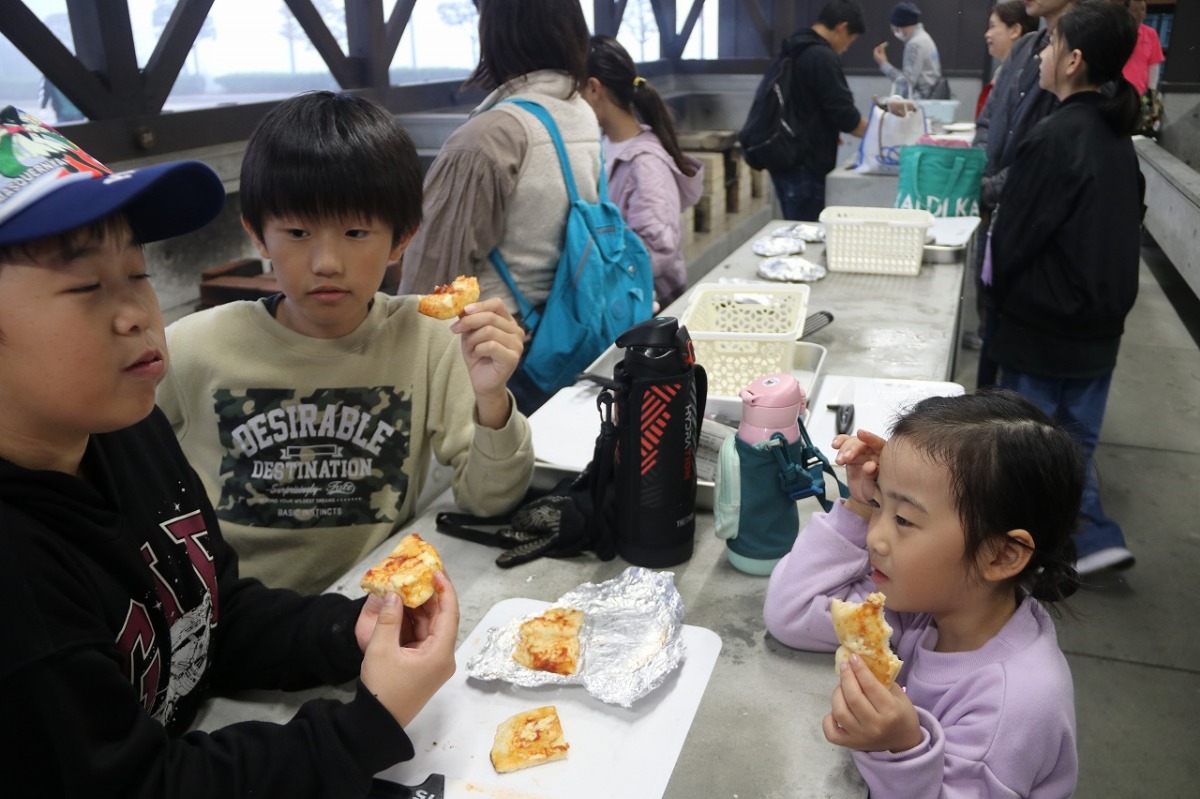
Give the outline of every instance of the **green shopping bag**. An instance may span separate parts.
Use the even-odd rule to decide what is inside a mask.
[[[986,163],[986,152],[980,148],[921,144],[907,146],[901,149],[898,188],[895,203],[896,208],[927,210],[936,217],[979,216],[980,186]]]

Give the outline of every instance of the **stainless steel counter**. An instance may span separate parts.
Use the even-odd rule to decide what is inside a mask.
[[[810,285],[809,313],[825,309],[834,315],[834,323],[806,339],[829,349],[823,371],[830,373],[882,378],[942,381],[951,379],[954,368],[964,267],[961,262],[923,265],[918,275],[912,277],[829,272],[826,277]],[[707,275],[703,282],[715,282],[724,279],[756,279],[757,266],[763,259],[751,250],[753,240],[789,223],[783,220],[772,220]],[[823,244],[810,244],[803,257],[816,263],[825,263]],[[687,301],[686,293],[666,313],[681,312]]]

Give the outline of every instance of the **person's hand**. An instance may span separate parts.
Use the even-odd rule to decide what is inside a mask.
[[[881,66],[887,63],[888,59],[887,60],[886,50],[888,46],[888,42],[883,42],[876,46],[873,51],[873,57],[877,64]]]
[[[838,451],[834,463],[846,467],[847,483],[853,501],[867,507],[873,498],[879,469],[879,459],[887,440],[865,429],[859,429],[855,435],[838,434],[832,441],[832,446]]]
[[[839,684],[832,696],[832,711],[824,718],[822,726],[826,739],[833,744],[861,751],[882,751],[901,752],[917,746],[923,739],[918,716],[914,706],[900,686],[895,683],[885,688],[858,655],[852,655],[841,671]]]
[[[375,594],[369,594],[365,603],[357,619],[355,627],[355,635],[360,650],[365,654],[370,641],[377,624],[378,617],[384,605],[384,598]],[[423,611],[423,607],[414,610],[405,608],[400,625],[400,636],[401,644],[405,645],[417,639],[417,621],[428,614]]]
[[[886,100],[887,111],[895,116],[904,117],[916,111],[916,104],[905,98],[897,96],[891,96]]]
[[[402,727],[406,727],[436,692],[455,672],[454,652],[460,616],[456,593],[445,573],[439,572],[434,577],[435,594],[418,609],[406,609],[394,593],[379,601],[375,616],[375,624],[366,647],[360,676],[363,683]],[[365,605],[359,620],[369,611]]]
[[[452,324],[451,330],[460,335],[462,350],[476,398],[480,424],[493,429],[501,428],[507,421],[510,411],[506,384],[516,369],[524,348],[524,332],[499,298],[494,297],[467,305],[462,316]]]

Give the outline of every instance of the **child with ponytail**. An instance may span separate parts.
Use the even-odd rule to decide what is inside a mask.
[[[983,270],[997,314],[996,331],[987,344],[987,353],[1000,367],[999,385],[1020,392],[1067,428],[1091,458],[1097,444],[1125,320],[1137,294],[1144,184],[1131,138],[1139,118],[1139,97],[1121,72],[1137,40],[1136,22],[1122,6],[1106,0],[1081,0],[1058,19],[1041,54],[1040,86],[1060,99],[1062,105],[1039,123],[1019,146],[993,222],[990,267]],[[1090,469],[1076,539],[1079,573],[1130,567],[1135,562],[1119,525],[1103,512],[1094,473]]]
[[[686,268],[682,250],[681,211],[695,204],[702,194],[702,164],[681,152],[669,110],[645,78],[639,76],[630,54],[611,36],[592,36],[588,62],[589,77],[583,95],[593,108],[604,135],[604,149],[610,198],[620,209],[627,223],[641,238],[652,258],[656,300],[664,308],[686,289]]]
[[[834,438],[838,462],[846,467],[851,498],[813,516],[769,579],[764,613],[768,631],[785,646],[833,652],[838,646],[831,617],[831,599],[861,601],[869,592],[884,592],[893,650],[904,662],[894,683],[885,687],[857,654],[842,666],[822,729],[829,742],[848,748],[874,799],[953,797],[1063,799],[1074,794],[1078,769],[1072,677],[1046,606],[1069,597],[1077,588],[1072,537],[1084,483],[1085,459],[1072,438],[1039,409],[1015,393],[992,388],[966,396],[925,398],[897,420],[887,440],[863,430]]]

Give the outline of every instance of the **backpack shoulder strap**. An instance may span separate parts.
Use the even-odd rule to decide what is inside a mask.
[[[520,99],[514,99],[506,101],[518,106],[532,114],[541,122],[548,132],[557,152],[564,180],[571,203],[579,199],[578,192],[564,144],[557,126],[549,112],[541,105],[532,101]]]
[[[489,259],[493,266],[512,294],[517,304],[522,317],[522,323],[531,334],[536,328],[540,319],[540,313],[534,309],[525,296],[518,288],[497,247],[489,253]]]

